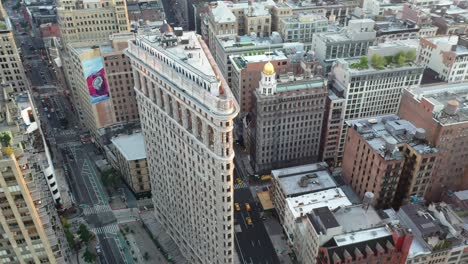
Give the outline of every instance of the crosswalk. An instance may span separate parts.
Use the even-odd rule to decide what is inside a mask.
[[[242,183],[235,183],[234,185],[234,189],[239,189],[246,188],[249,186],[244,182],[240,182]]]
[[[119,231],[119,226],[116,224],[108,224],[110,225],[105,225],[107,226],[92,228],[91,231],[97,234],[117,234]]]
[[[89,215],[101,213],[107,212],[111,212],[112,211],[111,207],[107,204],[97,204],[92,207],[84,208],[83,211],[84,215],[88,216]]]
[[[60,130],[54,133],[55,135],[66,136],[73,135],[77,135],[78,133],[77,131],[72,129],[67,129],[69,130]]]
[[[64,143],[60,143],[58,144],[59,146],[64,148],[67,147],[75,147],[80,146],[83,144],[80,142],[68,142]]]

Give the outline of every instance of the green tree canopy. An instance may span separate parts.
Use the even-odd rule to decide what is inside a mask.
[[[408,61],[414,61],[416,58],[416,52],[415,50],[411,50],[406,53],[406,57]]]
[[[97,256],[93,253],[88,250],[87,249],[83,255],[83,258],[85,262],[90,263],[95,263]]]
[[[82,224],[80,224],[79,228],[78,233],[80,237],[81,241],[87,244],[88,242],[92,240],[93,236],[93,235],[89,230],[86,225]]]

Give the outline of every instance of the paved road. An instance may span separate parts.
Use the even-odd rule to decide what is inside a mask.
[[[115,236],[106,235],[102,234],[98,234],[98,238],[101,243],[102,249],[102,253],[103,253],[100,257],[100,259],[101,263],[110,264],[121,264],[125,263],[123,259],[124,258],[117,258],[115,257],[120,255],[120,253]]]
[[[267,233],[262,220],[259,216],[259,210],[255,203],[249,188],[242,188],[240,189],[236,189],[234,195],[234,201],[240,204],[241,210],[234,213],[235,225],[235,246],[239,256],[241,263],[258,264],[275,264],[279,263],[275,250]],[[246,221],[246,217],[251,217],[253,224],[249,226]],[[245,203],[249,203],[251,207],[251,211],[249,213],[246,209]]]

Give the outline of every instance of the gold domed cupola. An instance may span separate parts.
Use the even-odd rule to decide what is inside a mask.
[[[275,73],[275,70],[273,64],[271,62],[267,62],[264,66],[263,71],[263,73],[267,75],[271,75]]]

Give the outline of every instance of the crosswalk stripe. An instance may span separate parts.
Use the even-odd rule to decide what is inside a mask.
[[[242,183],[235,183],[234,185],[234,189],[239,189],[248,187],[248,185],[244,182],[240,182]]]
[[[105,226],[93,228],[91,229],[94,233],[99,234],[116,234],[119,232],[119,228],[117,224],[110,224]]]
[[[89,215],[101,213],[107,212],[111,212],[112,211],[111,207],[107,204],[97,204],[92,207],[84,208],[83,211],[84,215]]]

